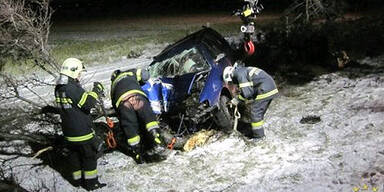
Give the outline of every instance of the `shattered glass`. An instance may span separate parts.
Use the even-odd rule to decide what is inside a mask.
[[[210,66],[195,46],[193,48],[185,50],[182,52],[172,57],[162,61],[156,63],[149,68],[150,73],[152,77],[173,77],[179,75],[183,75],[189,73],[200,72],[198,71],[209,70]]]

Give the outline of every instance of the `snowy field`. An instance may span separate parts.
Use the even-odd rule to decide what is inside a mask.
[[[384,99],[384,56],[375,58],[367,58],[359,62],[375,66],[374,73],[348,79],[349,75],[363,69],[347,69],[343,71],[322,75],[311,82],[302,86],[279,85],[281,96],[273,101],[266,115],[266,140],[257,142],[249,141],[236,133],[229,135],[218,134],[212,137],[207,144],[190,152],[174,151],[167,160],[162,162],[138,165],[129,157],[117,152],[108,153],[98,160],[98,168],[101,182],[106,182],[108,186],[98,191],[240,191],[320,191],[384,191]],[[12,171],[17,181],[24,188],[30,191],[40,190],[45,191],[85,191],[80,188],[75,188],[62,178],[60,174],[47,165],[41,165],[40,159],[18,158],[1,165],[5,167],[12,167]],[[84,84],[89,88],[94,79],[109,85],[109,75],[117,68],[126,68],[149,65],[150,59],[145,56],[135,59],[127,59],[106,65],[90,68],[84,78],[90,82]],[[317,117],[318,122],[300,123],[303,117]],[[147,54],[153,55],[159,49]]]

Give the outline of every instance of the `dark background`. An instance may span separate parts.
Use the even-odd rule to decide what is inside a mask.
[[[88,17],[124,16],[140,16],[162,14],[167,14],[171,15],[176,14],[206,13],[219,12],[231,13],[235,9],[241,7],[243,0],[155,0],[77,0],[52,0],[52,6],[55,10],[54,19],[64,19]],[[365,11],[374,8],[382,7],[383,0],[343,0],[347,3],[345,8],[349,11]],[[280,12],[289,6],[289,4],[294,0],[259,0],[265,6],[265,11]],[[341,0],[328,0],[328,2],[335,2]]]

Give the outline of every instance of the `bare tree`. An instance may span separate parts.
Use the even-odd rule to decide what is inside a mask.
[[[45,131],[41,125],[38,130],[30,130],[24,126],[32,123],[42,125],[58,125],[58,118],[52,115],[44,115],[40,114],[41,108],[52,103],[41,96],[47,88],[52,87],[52,84],[47,83],[45,76],[50,77],[51,80],[57,76],[59,66],[51,54],[48,44],[48,40],[51,23],[51,17],[53,12],[49,5],[49,0],[0,0],[0,7],[0,104],[0,141],[8,141],[21,140],[27,142],[32,142],[46,145],[50,143],[50,138],[47,138],[43,135],[55,135],[57,132],[46,129]],[[5,62],[7,62],[17,65],[33,64],[34,70],[42,70],[47,73],[44,75],[37,75],[29,71],[20,73],[13,75],[2,70]],[[5,151],[2,147],[0,154]],[[34,154],[26,154],[31,156]],[[38,89],[43,90],[39,92]]]
[[[285,16],[288,21],[286,22],[290,24],[299,23],[309,24],[315,19],[324,18],[328,20],[332,20],[339,16],[344,5],[344,0],[295,0],[285,11]]]
[[[48,39],[50,28],[50,20],[53,12],[49,6],[49,0],[2,0],[0,3],[0,56],[3,62],[0,65],[0,70],[6,60],[9,60],[14,63],[21,64],[26,61],[32,61],[38,67],[44,70],[54,77],[55,73],[59,69],[57,64],[51,55],[48,46]]]
[[[48,104],[40,95],[40,93],[35,92],[33,88],[47,86],[45,82],[29,71],[23,77],[23,71],[16,76],[2,71],[1,69],[6,61],[15,65],[33,64],[38,70],[41,69],[49,74],[50,76],[55,77],[60,67],[50,53],[48,44],[48,40],[50,29],[50,22],[52,14],[52,10],[49,5],[49,0],[1,0],[0,3],[0,80],[1,81],[0,100],[3,103],[10,103],[19,100],[23,101],[35,108],[41,107]],[[28,98],[23,95],[33,95],[35,99]]]

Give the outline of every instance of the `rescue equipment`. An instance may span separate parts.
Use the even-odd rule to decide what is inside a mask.
[[[173,150],[174,146],[176,142],[176,138],[174,136],[171,140],[171,141],[167,146],[168,149]]]
[[[238,121],[241,117],[241,115],[239,111],[238,110],[238,106],[235,106],[234,115],[234,128],[233,126],[234,131],[237,131]]]
[[[99,101],[100,107],[102,111],[104,118],[105,116],[107,126],[108,128],[108,132],[107,132],[105,140],[108,147],[108,148],[113,149],[117,147],[117,143],[115,138],[114,135],[113,131],[114,123],[108,116],[106,112],[105,107],[103,101],[101,97],[99,97]]]

